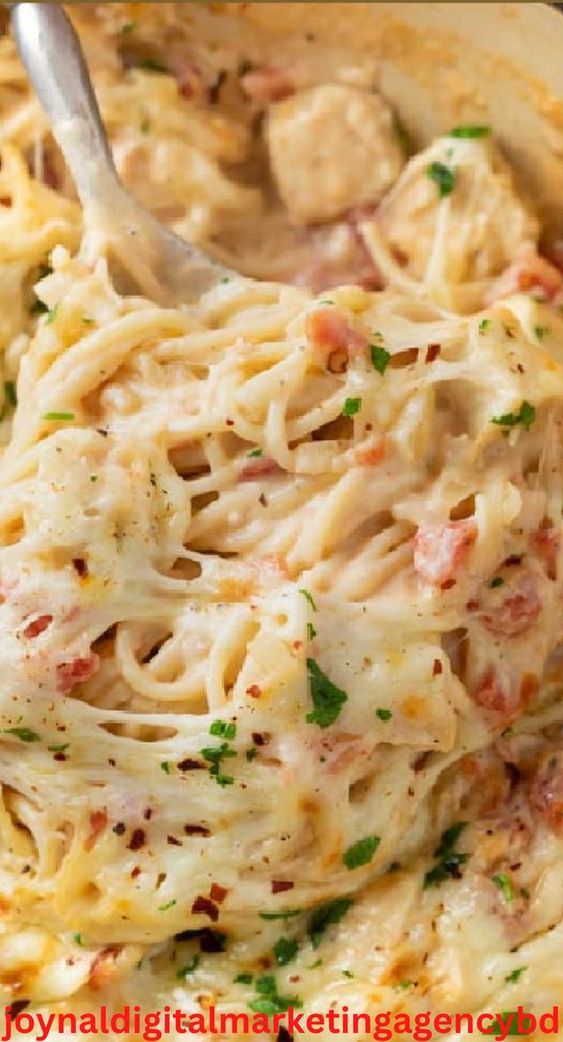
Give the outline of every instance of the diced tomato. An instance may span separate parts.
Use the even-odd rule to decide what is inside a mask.
[[[57,673],[59,690],[63,693],[70,691],[75,684],[83,682],[91,676],[99,669],[100,661],[99,657],[96,653],[92,652],[88,656],[78,657],[70,661],[61,663],[57,667]]]
[[[350,357],[366,354],[368,343],[367,338],[353,329],[343,315],[333,308],[312,311],[306,318],[306,334],[309,344],[325,365],[333,372],[345,371]],[[335,365],[340,359],[342,364]]]
[[[557,567],[561,538],[559,529],[554,526],[547,527],[538,529],[530,538],[530,542],[532,547],[538,554],[545,566],[547,574],[550,579],[556,579],[557,575]]]
[[[531,787],[531,803],[551,829],[563,835],[563,762],[561,754],[555,751],[546,755],[540,764]]]
[[[49,614],[45,614],[37,617],[27,624],[23,632],[26,638],[34,638],[46,630],[53,620],[53,616]]]
[[[239,480],[252,480],[258,477],[267,476],[280,471],[279,465],[275,461],[268,457],[261,457],[250,459],[243,467],[240,472]]]
[[[265,105],[282,100],[295,92],[295,83],[289,71],[281,67],[269,66],[265,66],[246,72],[241,78],[240,83],[245,94],[255,102]]]
[[[486,298],[486,303],[491,303],[517,292],[528,292],[535,293],[547,301],[552,301],[563,286],[563,275],[557,268],[544,258],[539,255],[535,247],[529,244],[522,247],[517,257],[493,284]]]
[[[427,583],[441,588],[445,584],[450,585],[463,566],[471,547],[477,537],[477,526],[471,518],[439,524],[424,524],[420,526],[414,538],[414,566],[416,573]]]
[[[541,613],[542,605],[535,578],[531,573],[523,573],[518,578],[515,584],[510,586],[499,604],[482,615],[482,621],[485,627],[492,633],[497,636],[513,637],[525,632],[535,621]]]

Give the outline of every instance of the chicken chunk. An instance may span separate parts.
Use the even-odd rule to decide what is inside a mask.
[[[476,138],[444,136],[409,161],[399,180],[384,200],[378,212],[378,219],[387,242],[412,276],[431,285],[435,283],[457,284],[491,279],[498,275],[515,256],[523,244],[537,241],[538,222],[516,190],[510,168],[494,144],[488,132]]]
[[[394,128],[392,113],[379,95],[341,84],[325,84],[298,93],[272,106],[269,113],[266,133],[272,171],[280,194],[292,221],[304,224],[331,220],[355,206],[378,202],[400,173],[404,160],[402,149]]]

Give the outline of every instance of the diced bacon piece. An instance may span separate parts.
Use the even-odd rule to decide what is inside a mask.
[[[486,672],[472,694],[473,700],[483,709],[498,714],[502,722],[506,723],[516,718],[529,703],[538,691],[539,685],[537,677],[533,674],[525,674],[520,683],[515,684],[500,678],[494,668],[490,667]]]
[[[424,524],[420,526],[414,538],[414,568],[419,577],[429,584],[440,587],[451,584],[465,563],[469,551],[477,536],[477,527],[472,519],[459,520],[440,524]]]
[[[294,81],[289,70],[274,66],[265,66],[246,72],[241,78],[240,83],[245,94],[254,101],[260,104],[267,105],[276,101],[280,101],[294,93],[296,88]]]
[[[563,834],[563,762],[560,754],[552,752],[545,756],[539,766],[531,788],[531,804],[553,831]]]
[[[46,630],[53,620],[53,616],[49,614],[45,614],[37,617],[27,624],[23,632],[25,637],[30,639],[34,638]]]
[[[559,529],[554,526],[541,528],[531,535],[530,540],[531,546],[537,553],[543,562],[545,566],[547,574],[550,579],[556,579],[557,575],[557,568],[561,539],[561,535]]]
[[[250,459],[243,467],[240,472],[239,480],[252,480],[258,477],[268,476],[280,471],[279,465],[275,461],[268,457],[261,457]]]
[[[533,624],[540,614],[542,609],[542,603],[538,592],[536,578],[530,573],[523,573],[518,578],[515,584],[510,586],[499,604],[482,615],[482,620],[485,627],[496,636],[512,637],[522,634]]]
[[[61,663],[57,666],[58,688],[63,693],[70,691],[75,684],[84,682],[99,669],[100,661],[99,656],[92,651],[89,656],[77,657],[70,661]]]
[[[306,337],[313,350],[330,370],[334,372],[345,371],[350,357],[366,354],[368,343],[367,338],[353,329],[344,316],[332,307],[311,312],[306,318]],[[342,366],[336,364],[340,359]]]
[[[528,292],[537,294],[547,301],[552,301],[563,286],[563,275],[557,268],[544,258],[540,256],[533,245],[529,244],[522,247],[514,262],[507,268],[493,284],[486,297],[486,303],[491,303],[517,292]]]

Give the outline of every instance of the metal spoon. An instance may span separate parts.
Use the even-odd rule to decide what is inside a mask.
[[[52,126],[52,130],[73,177],[84,213],[85,233],[82,255],[91,261],[102,253],[108,256],[118,286],[127,292],[140,292],[159,304],[170,306],[193,301],[233,272],[215,263],[201,251],[162,226],[125,189],[116,172],[79,39],[60,4],[23,2],[12,5],[11,22],[21,59]]]

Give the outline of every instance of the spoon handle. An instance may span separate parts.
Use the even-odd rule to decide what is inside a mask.
[[[73,177],[81,202],[85,205],[100,194],[109,178],[114,188],[117,177],[81,45],[75,31],[60,4],[52,3],[21,2],[12,5],[11,16],[13,30],[23,64],[52,126],[53,133],[62,150]]]

